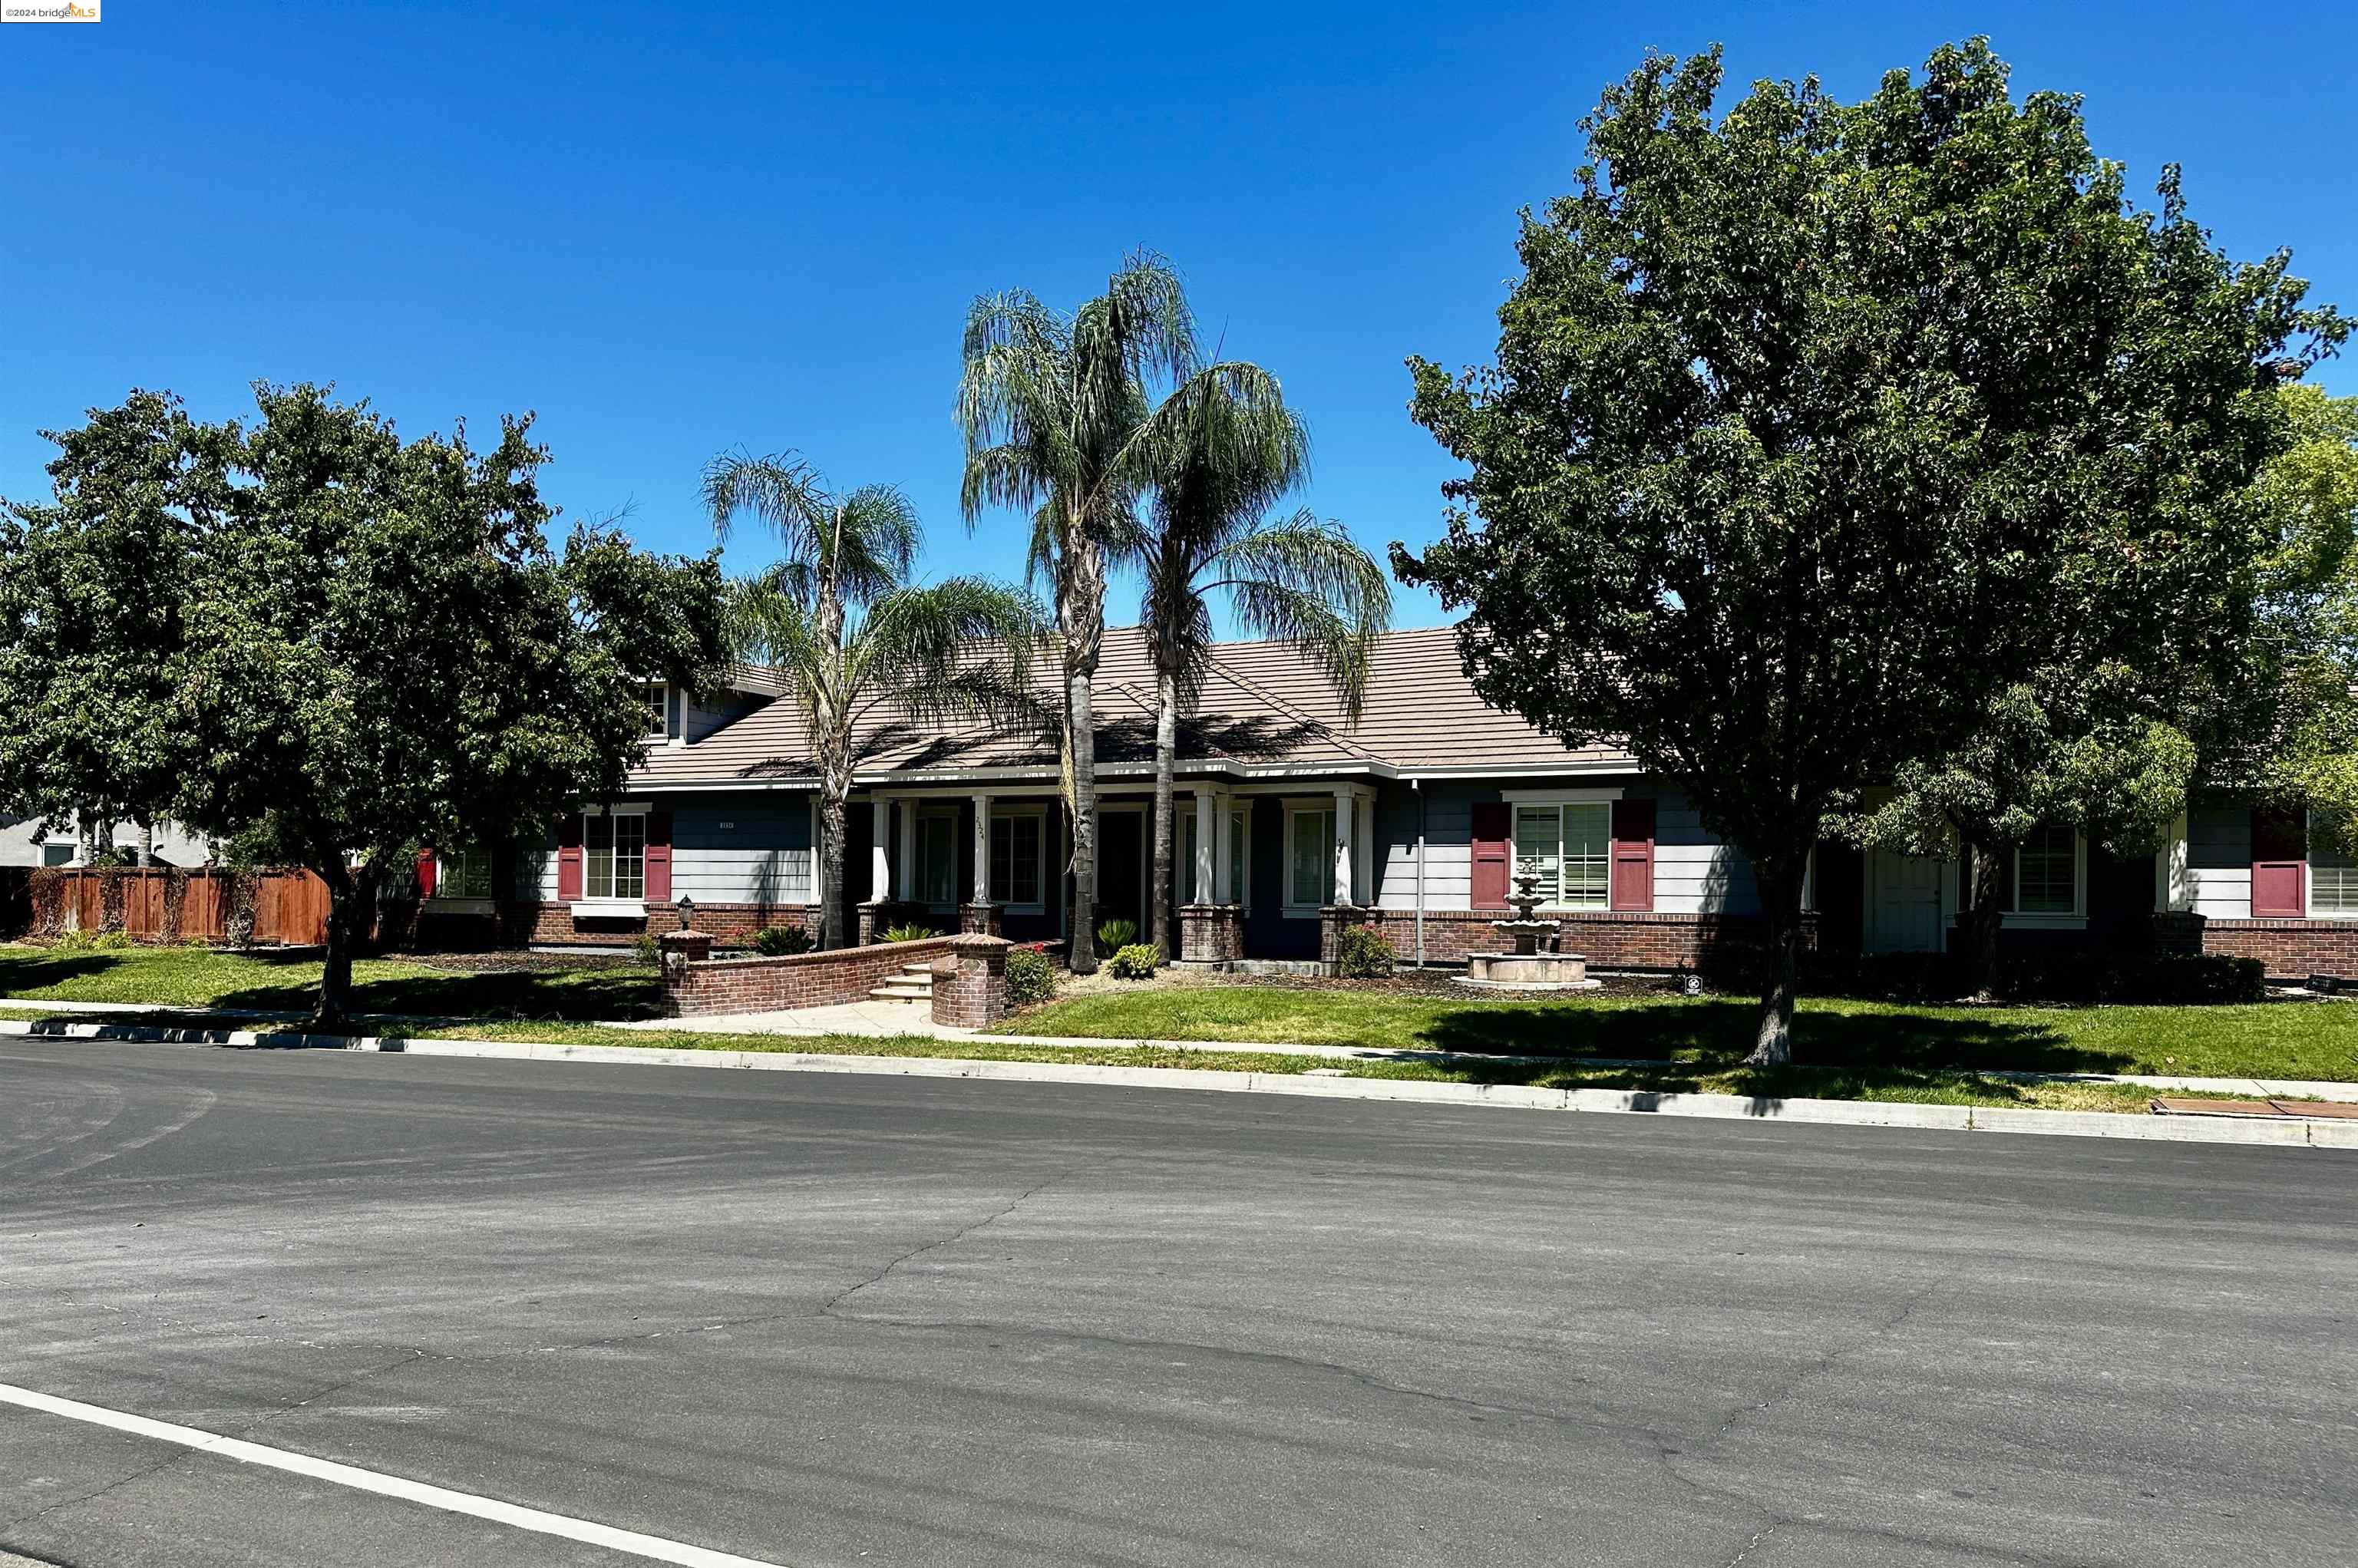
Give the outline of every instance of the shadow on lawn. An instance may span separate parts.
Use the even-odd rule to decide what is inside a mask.
[[[1751,1050],[1758,1009],[1752,1002],[1729,999],[1621,1007],[1467,1007],[1449,1010],[1419,1033],[1418,1045],[1475,1054],[1557,1054],[1655,1061],[1712,1073],[1737,1068]],[[1993,1008],[1985,1015],[1956,1017],[1906,1011],[1857,1013],[1803,1010],[1795,1022],[1796,1066],[1865,1068],[1885,1076],[1894,1070],[1990,1069],[2062,1073],[2106,1073],[2125,1070],[2133,1062],[2128,1054],[2078,1046],[2053,1025]]]
[[[652,971],[640,968],[543,970],[513,970],[356,979],[350,1005],[356,1013],[405,1015],[457,1021],[469,1018],[587,1021],[632,1020],[657,1016],[659,996]],[[298,985],[249,988],[218,996],[215,1004],[226,1008],[279,1011],[305,1011],[317,1000],[316,971]]]

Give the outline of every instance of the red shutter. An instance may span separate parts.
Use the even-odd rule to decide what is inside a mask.
[[[669,811],[655,809],[646,817],[646,836],[644,850],[644,898],[652,902],[669,902],[672,897],[672,818]]]
[[[2254,918],[2300,917],[2306,914],[2305,885],[2306,856],[2304,815],[2300,810],[2262,807],[2252,813],[2251,913]]]
[[[1471,809],[1471,906],[1477,909],[1507,909],[1510,867],[1511,808],[1504,803],[1476,803]]]
[[[435,849],[428,848],[421,850],[416,857],[416,872],[419,896],[422,900],[434,898],[437,885],[438,865]]]
[[[1653,865],[1656,823],[1656,802],[1650,798],[1614,801],[1611,809],[1611,832],[1610,908],[1619,911],[1646,912],[1653,908]]]
[[[568,815],[559,828],[557,897],[562,902],[575,902],[582,899],[584,885],[584,864],[582,842],[582,820],[579,815]]]

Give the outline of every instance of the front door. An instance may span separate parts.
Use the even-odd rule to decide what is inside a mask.
[[[1909,856],[1878,848],[1867,856],[1868,893],[1864,947],[1869,952],[1937,952],[1942,949],[1944,860]]]
[[[1116,918],[1134,923],[1140,934],[1136,940],[1143,941],[1149,929],[1146,918],[1146,814],[1138,810],[1101,811],[1098,849],[1097,924]]]

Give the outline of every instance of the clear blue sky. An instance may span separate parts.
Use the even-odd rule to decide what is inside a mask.
[[[1434,533],[1446,460],[1404,414],[1409,352],[1456,364],[1486,356],[1512,259],[1515,209],[1563,190],[1583,150],[1575,122],[1650,46],[1679,54],[1724,42],[1733,81],[1813,72],[1848,97],[1945,40],[1985,30],[2028,89],[2083,92],[2096,142],[2147,192],[2163,160],[2182,162],[2194,211],[2239,257],[2289,244],[2315,297],[2358,308],[2357,5],[2214,5],[1462,7],[809,7],[720,5],[284,5],[107,0],[99,25],[0,27],[0,99],[11,134],[0,189],[0,495],[41,493],[49,447],[35,437],[139,385],[174,389],[203,417],[244,413],[250,378],[331,380],[418,432],[531,408],[554,455],[546,489],[574,517],[620,511],[646,544],[700,550],[709,538],[694,500],[699,465],[722,447],[799,448],[842,483],[894,481],[914,494],[930,525],[929,572],[1020,569],[1021,528],[999,515],[968,536],[955,506],[960,449],[949,418],[963,308],[977,291],[1022,284],[1063,306],[1087,296],[1126,247],[1152,245],[1180,265],[1209,335],[1277,372],[1314,433],[1313,504],[1375,546]],[[1441,620],[1437,604],[1410,597],[1402,624]],[[2358,367],[2335,363],[2320,379],[2358,392]],[[731,565],[758,564],[761,541],[741,535]]]

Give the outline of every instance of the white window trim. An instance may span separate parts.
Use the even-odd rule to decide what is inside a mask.
[[[1295,820],[1300,816],[1322,815],[1336,818],[1336,832],[1341,831],[1337,804],[1332,797],[1292,799],[1285,801],[1281,868],[1281,917],[1293,919],[1316,919],[1324,905],[1318,903],[1302,903],[1293,899]],[[1331,865],[1333,859],[1333,841],[1330,837],[1325,861]]]
[[[1518,847],[1519,815],[1521,808],[1554,806],[1559,809],[1559,856],[1561,860],[1561,807],[1566,805],[1587,806],[1608,804],[1620,798],[1621,791],[1615,789],[1608,792],[1552,792],[1545,798],[1517,799],[1508,795],[1510,804],[1509,849],[1509,885],[1511,893]],[[1534,914],[1560,915],[1610,912],[1612,908],[1612,827],[1609,812],[1606,824],[1606,879],[1602,902],[1588,903],[1569,903],[1547,901],[1535,907]]]
[[[576,917],[600,918],[644,917],[645,899],[588,896],[589,854],[587,825],[590,819],[598,816],[647,816],[653,808],[650,803],[623,802],[585,806],[582,811],[582,875],[585,896],[568,905],[569,913]],[[642,886],[644,887],[645,840],[642,837]]]
[[[1501,790],[1500,799],[1509,806],[1587,805],[1614,803],[1623,799],[1626,792],[1622,786],[1599,786],[1595,787],[1520,790]]]
[[[1004,914],[1044,916],[1047,911],[1045,893],[1050,884],[1052,852],[1045,804],[1014,806],[1002,808],[995,799],[990,808],[990,825],[994,833],[999,821],[1027,817],[1040,822],[1040,854],[1039,879],[1042,895],[1038,901],[1017,903],[997,897],[998,880],[994,871],[990,882],[993,894],[990,902]]]
[[[2343,910],[2320,910],[2316,903],[2316,857],[2311,837],[2316,826],[2313,814],[2303,807],[2303,838],[2304,858],[2303,889],[2305,918],[2328,922],[2358,923],[2358,908]]]
[[[2087,840],[2075,827],[2073,831],[2073,909],[2069,912],[2026,912],[2019,909],[2021,881],[2019,859],[2021,847],[2018,843],[2011,849],[2013,907],[2001,914],[2001,927],[2019,929],[2084,930],[2087,925],[2088,877],[2087,872]]]

